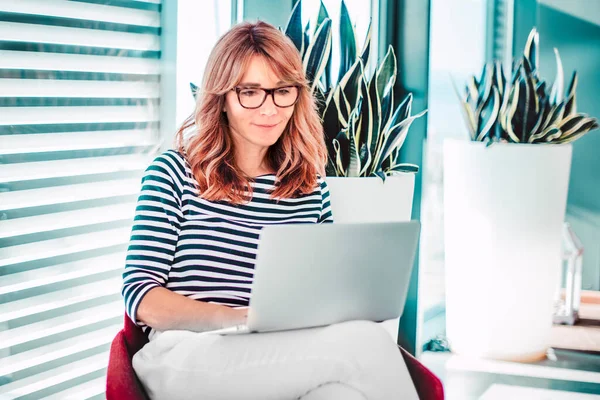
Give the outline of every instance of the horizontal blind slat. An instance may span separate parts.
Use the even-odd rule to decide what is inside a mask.
[[[113,180],[61,186],[0,193],[0,211],[5,211],[35,207],[54,205],[92,200],[105,199],[113,197],[133,195],[140,191],[140,179],[121,179],[119,180]]]
[[[94,150],[127,147],[146,147],[156,143],[158,133],[153,129],[140,129],[136,130],[90,131],[84,132],[60,132],[48,134],[0,135],[0,155],[48,152],[52,152],[80,150]],[[0,209],[2,205],[0,201]]]
[[[0,2],[0,11],[25,14],[53,16],[58,17],[118,23],[145,26],[160,27],[160,13],[155,11],[150,11],[127,8],[117,8],[112,6],[61,0],[19,0],[17,1],[10,1]]]
[[[147,82],[131,82],[99,81],[35,79],[0,79],[0,97],[47,97],[70,98],[151,98],[155,99],[159,97],[160,91],[159,83]]]
[[[0,386],[0,394],[2,399],[16,399],[51,387],[89,373],[105,369],[108,361],[108,353],[102,353],[70,364],[66,366],[55,369],[24,379],[2,386]]]
[[[159,121],[158,107],[150,105],[144,106],[94,106],[72,107],[67,106],[63,107],[0,107],[0,134],[4,125],[44,124],[87,123],[139,122]]]
[[[28,290],[58,283],[70,281],[85,277],[91,277],[95,275],[102,275],[107,272],[116,272],[124,269],[126,255],[125,252],[116,252],[72,262],[53,265],[48,267],[17,273],[0,276],[0,295],[3,295],[20,291]]]
[[[55,359],[78,353],[101,345],[110,343],[118,331],[122,328],[122,324],[116,324],[105,328],[51,344],[10,356],[0,360],[0,376],[3,376],[51,361]]]
[[[0,275],[3,274],[2,267],[66,255],[111,247],[127,243],[131,229],[127,228],[117,228],[96,232],[69,236],[63,238],[53,239],[2,248],[0,248]]]
[[[48,232],[104,223],[119,221],[129,221],[133,222],[135,208],[135,204],[124,203],[126,204],[120,204],[96,207],[91,207],[72,211],[58,212],[36,216],[26,217],[3,221],[2,224],[3,229],[0,232],[0,240],[16,236],[30,235],[35,233]]]
[[[126,57],[71,54],[1,50],[0,51],[0,69],[15,69],[34,70],[57,71],[76,71],[93,72],[116,73],[149,75],[156,75],[160,73],[160,60]]]
[[[103,305],[94,307],[88,309],[38,322],[6,331],[0,332],[0,349],[7,349],[14,346],[42,338],[89,325],[101,321],[122,316],[124,308],[122,301],[114,301]]]
[[[146,168],[153,157],[153,154],[132,154],[130,155],[123,155],[100,157],[94,157],[66,160],[46,161],[0,165],[0,183],[16,182],[30,180],[46,179],[60,177],[70,177],[86,175],[104,174],[108,173],[130,171],[142,171]]]
[[[4,22],[0,21],[0,41],[25,42],[40,43],[94,47],[134,50],[143,51],[160,51],[160,36],[151,34],[105,31],[67,27],[51,26],[9,22]]]
[[[17,319],[72,305],[97,298],[117,294],[120,292],[120,288],[122,281],[120,276],[88,284],[73,287],[66,289],[35,296],[2,304],[0,304],[0,323]]]

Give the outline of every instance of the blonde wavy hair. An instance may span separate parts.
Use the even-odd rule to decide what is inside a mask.
[[[271,194],[271,198],[289,198],[310,193],[316,188],[318,175],[324,176],[327,154],[322,125],[314,98],[310,92],[299,53],[290,39],[272,25],[260,21],[255,23],[244,22],[235,26],[220,38],[210,54],[201,86],[198,90],[195,110],[185,121],[177,133],[175,146],[186,158],[198,183],[201,197],[211,201],[227,201],[238,204],[248,201],[252,195],[251,180],[237,169],[234,158],[234,145],[223,108],[225,103],[225,95],[239,84],[253,56],[260,55],[278,76],[283,80],[300,86],[299,98],[296,104],[291,118],[278,141],[268,149],[267,156],[269,167],[276,171],[277,182],[275,190]],[[191,128],[193,132],[189,138],[185,137]]]

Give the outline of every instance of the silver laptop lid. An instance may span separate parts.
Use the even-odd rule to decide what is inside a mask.
[[[418,221],[392,223],[330,224],[306,224],[266,226],[262,229],[258,250],[248,318],[249,331],[266,331],[305,328],[352,320],[364,320],[381,321],[400,317],[403,310],[419,236],[420,226]]]

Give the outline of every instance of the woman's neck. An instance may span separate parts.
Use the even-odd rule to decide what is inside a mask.
[[[245,153],[239,156],[236,155],[236,165],[238,169],[248,177],[253,178],[261,175],[270,174],[274,172],[270,165],[266,156],[267,151],[266,149],[263,151],[257,152],[253,154]]]

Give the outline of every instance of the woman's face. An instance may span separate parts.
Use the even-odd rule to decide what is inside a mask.
[[[255,109],[248,109],[241,106],[236,91],[230,91],[226,96],[224,110],[227,116],[232,137],[238,150],[264,150],[276,143],[283,132],[293,113],[294,106],[283,108],[277,107],[273,101],[273,97],[269,94],[261,106]],[[264,58],[255,55],[251,60],[249,66],[238,87],[243,88],[258,88],[271,89],[290,85],[281,80],[267,64]]]

